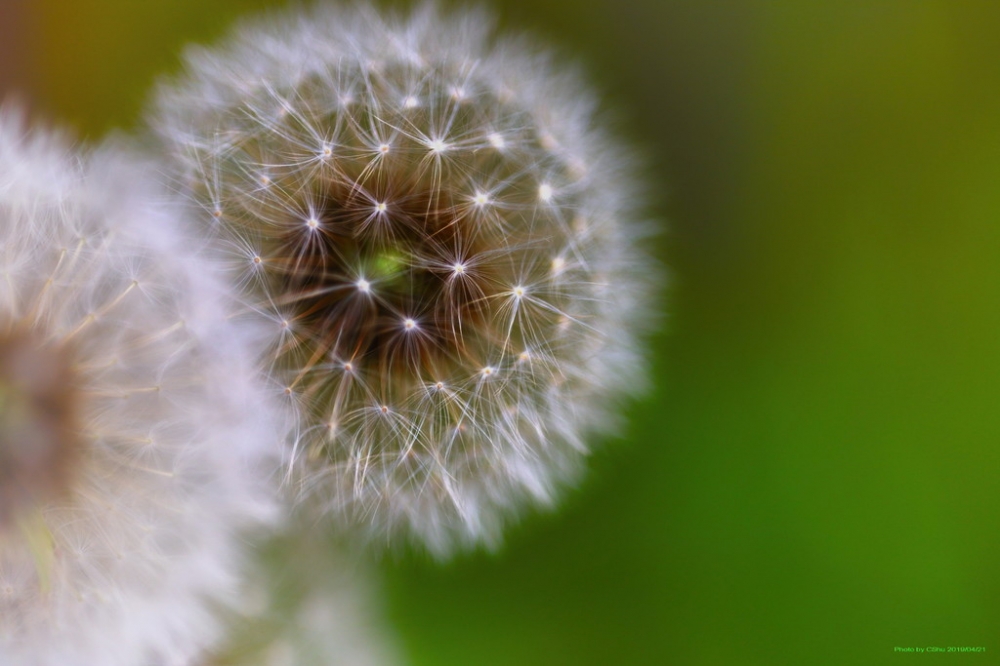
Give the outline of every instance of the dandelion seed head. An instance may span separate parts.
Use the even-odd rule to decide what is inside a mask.
[[[26,130],[17,111],[0,108],[0,262],[5,278],[0,285],[0,664],[20,666],[90,663],[111,666],[187,661],[217,639],[220,629],[209,606],[231,604],[243,528],[258,525],[271,512],[261,482],[236,470],[262,464],[277,430],[254,374],[239,363],[248,340],[229,322],[224,290],[213,276],[220,271],[192,249],[199,243],[144,166],[115,144],[89,153],[74,152],[58,134]]]
[[[245,26],[218,49],[191,51],[182,80],[162,85],[151,123],[172,159],[177,183],[192,183],[190,197],[205,206],[224,199],[228,213],[215,230],[234,246],[253,238],[268,259],[262,279],[244,286],[249,309],[289,308],[296,330],[265,350],[263,364],[279,383],[295,383],[299,396],[289,449],[318,452],[311,460],[295,457],[293,496],[367,532],[378,542],[416,541],[440,556],[474,544],[496,545],[506,524],[528,505],[550,502],[560,486],[578,478],[588,436],[614,427],[619,402],[642,386],[642,336],[649,328],[653,270],[643,247],[646,234],[632,161],[604,128],[588,86],[526,40],[497,37],[487,16],[476,12],[448,14],[429,4],[405,16],[383,16],[373,9],[325,7]],[[324,229],[306,239],[290,222],[313,209]],[[313,153],[317,136],[337,146],[337,160],[317,165]],[[274,184],[266,189],[246,187],[245,174],[254,173],[267,163]],[[295,111],[280,119],[258,110],[279,108],[285,99],[295,100]],[[363,360],[364,372],[352,372],[329,359]],[[249,91],[236,82],[251,78],[262,82]],[[321,425],[333,420],[340,424],[332,437]]]

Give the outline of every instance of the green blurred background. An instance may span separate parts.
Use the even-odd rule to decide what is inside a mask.
[[[994,1],[738,2],[643,0],[498,0],[493,5],[505,28],[531,29],[585,63],[632,141],[648,156],[654,214],[666,221],[658,252],[671,272],[665,330],[653,341],[655,389],[630,409],[629,428],[592,458],[590,478],[552,514],[533,516],[513,532],[498,555],[473,554],[442,567],[414,555],[382,562],[389,613],[408,658],[417,666],[873,664],[919,661],[1000,663],[1000,99],[1000,3]],[[219,37],[234,18],[275,3],[262,0],[0,0],[6,20],[6,79],[28,89],[37,109],[74,126],[82,138],[98,138],[111,128],[135,129],[149,88],[161,73],[176,70],[182,44]],[[979,646],[980,654],[894,654],[896,646]]]

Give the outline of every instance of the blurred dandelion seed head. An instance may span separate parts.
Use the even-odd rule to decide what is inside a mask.
[[[72,663],[130,666],[140,663],[185,663],[216,639],[220,630],[209,605],[230,602],[240,556],[240,531],[268,520],[273,510],[264,481],[252,471],[267,459],[268,440],[275,436],[258,380],[242,367],[240,333],[226,322],[225,291],[164,192],[151,182],[147,169],[118,145],[87,153],[73,152],[57,134],[26,130],[17,111],[0,109],[0,502],[0,663],[13,666],[59,666]]]
[[[228,249],[249,310],[276,324],[266,363],[295,416],[288,453],[294,493],[384,537],[406,532],[441,555],[464,543],[497,543],[504,521],[526,503],[549,502],[557,485],[577,476],[588,433],[611,427],[619,398],[641,386],[638,339],[648,326],[653,270],[640,245],[648,230],[639,222],[641,197],[630,156],[610,140],[595,119],[593,98],[576,74],[561,72],[527,40],[497,38],[487,17],[477,12],[447,15],[428,4],[406,17],[378,15],[373,9],[325,7],[245,26],[219,49],[190,51],[186,78],[161,87],[151,123],[204,212],[205,223]]]

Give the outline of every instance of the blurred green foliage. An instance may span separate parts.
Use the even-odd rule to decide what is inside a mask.
[[[986,654],[941,657],[998,664],[1000,615],[1000,485],[1000,3],[953,0],[768,2],[509,0],[496,8],[505,26],[532,29],[577,56],[598,80],[627,135],[648,157],[654,214],[668,221],[660,252],[671,273],[665,332],[654,341],[655,390],[633,409],[622,441],[608,442],[593,459],[591,476],[552,516],[536,516],[514,530],[500,555],[474,554],[442,567],[415,556],[384,562],[393,618],[414,664],[422,666],[685,664],[880,664],[921,657],[893,654],[894,646],[985,646]],[[183,43],[214,39],[237,16],[270,4],[264,0],[38,0],[38,95],[43,107],[95,138],[111,127],[135,127],[149,87],[159,73],[174,70]]]

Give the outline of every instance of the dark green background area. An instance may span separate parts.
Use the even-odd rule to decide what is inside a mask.
[[[632,408],[623,438],[601,444],[585,485],[569,494],[556,513],[533,517],[512,532],[502,553],[469,555],[442,567],[415,556],[383,562],[391,617],[415,666],[726,665],[765,664],[1000,663],[1000,61],[1000,3],[989,1],[746,2],[587,0],[508,0],[495,8],[505,27],[535,31],[581,61],[593,75],[629,139],[648,157],[653,213],[665,221],[658,252],[671,271],[664,331],[652,342],[655,389]],[[149,87],[161,72],[174,70],[183,43],[215,39],[236,16],[273,3],[235,0],[35,0],[33,34],[35,105],[94,139],[112,127],[135,128]],[[984,646],[983,655],[893,655],[894,646]]]

